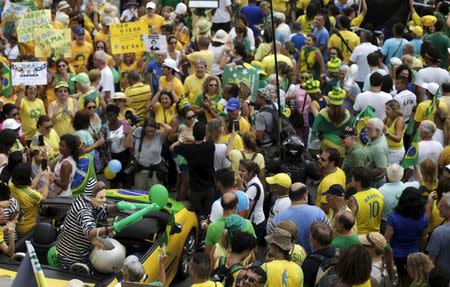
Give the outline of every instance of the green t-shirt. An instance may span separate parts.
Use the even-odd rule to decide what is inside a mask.
[[[210,224],[208,227],[205,240],[205,245],[208,246],[212,246],[220,242],[223,233],[225,228],[225,217],[221,217],[221,218]],[[252,223],[248,220],[246,219],[247,224],[245,228],[242,231],[249,233],[255,237],[256,238],[255,232]]]
[[[345,152],[345,157],[342,164],[342,168],[346,175],[347,181],[351,181],[352,177],[352,171],[356,168],[366,168],[370,161],[369,157],[362,146],[358,144],[356,144],[356,145]]]
[[[434,48],[439,52],[441,61],[440,62],[440,67],[444,69],[447,69],[448,65],[447,64],[447,49],[450,48],[450,39],[445,34],[441,32],[439,32],[430,34],[424,36],[424,40],[430,41],[433,45]]]
[[[332,247],[340,249],[341,252],[350,247],[354,245],[360,245],[361,243],[359,240],[358,235],[352,235],[350,236],[339,236],[334,239],[331,244]]]

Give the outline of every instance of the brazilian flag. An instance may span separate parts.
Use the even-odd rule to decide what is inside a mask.
[[[418,163],[419,145],[418,147],[419,141],[419,131],[416,131],[416,133],[412,141],[411,145],[407,151],[401,163],[402,168],[407,168],[411,166],[417,165]]]
[[[369,120],[369,119],[374,118],[376,117],[375,110],[372,106],[368,106],[356,116],[354,120],[353,125],[355,127],[357,134],[357,142],[362,145],[364,146],[368,143],[369,139],[367,134],[365,128]]]
[[[9,67],[3,63],[2,64],[2,81],[1,92],[1,96],[8,98],[11,96],[12,90],[13,86],[12,88],[11,72]]]
[[[21,287],[25,286],[32,287],[45,287],[49,286],[46,281],[46,278],[40,264],[33,246],[30,241],[26,241],[26,248],[27,252],[25,256],[20,265],[15,278],[11,286],[12,287]]]

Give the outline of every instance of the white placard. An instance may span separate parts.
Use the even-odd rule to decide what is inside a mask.
[[[146,51],[151,52],[162,54],[163,53],[167,53],[167,43],[166,36],[164,35],[150,34],[152,35],[144,35],[143,37],[146,48]]]
[[[189,7],[192,8],[208,8],[217,9],[219,6],[219,1],[217,0],[190,0],[188,4]]]
[[[43,61],[38,62],[14,62],[11,64],[12,82],[12,86],[17,86],[22,84],[27,85],[47,85],[47,62]]]

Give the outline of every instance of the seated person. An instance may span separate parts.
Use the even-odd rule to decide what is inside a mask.
[[[15,231],[16,221],[7,221],[5,217],[4,209],[0,206],[0,225],[4,225],[0,230],[0,251],[8,255],[8,256],[12,256],[15,250]],[[4,232],[6,232],[9,238],[9,244],[6,243],[4,237]]]
[[[122,282],[129,282],[140,283],[143,279],[145,274],[145,270],[142,264],[139,260],[135,255],[131,255],[125,258],[123,266],[121,270],[122,272],[122,278],[123,278]],[[159,268],[160,272],[159,277],[159,281],[150,282],[150,286],[164,286],[166,282],[166,278],[165,269],[163,261],[164,261],[165,255],[160,254],[158,257],[159,261]],[[123,283],[117,283],[115,287],[121,287]]]
[[[105,236],[109,234],[113,231],[113,227],[96,227],[96,221],[105,220],[108,216],[117,213],[116,205],[106,205],[106,192],[104,183],[91,178],[86,187],[84,194],[76,199],[73,203],[65,219],[63,226],[56,243],[57,257],[63,268],[68,269],[75,263],[81,263],[85,264],[92,270],[92,266],[89,260],[89,255],[93,245],[102,248],[97,239],[98,236]]]

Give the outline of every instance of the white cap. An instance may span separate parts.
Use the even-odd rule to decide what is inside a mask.
[[[392,57],[390,60],[390,64],[393,66],[399,66],[403,63],[402,62],[398,57]]]
[[[175,11],[174,11],[177,15],[181,15],[186,13],[187,11],[187,6],[183,3],[178,3],[176,6]]]
[[[153,11],[156,7],[156,4],[153,2],[148,2],[146,5],[146,9],[153,9]]]
[[[163,65],[170,68],[176,70],[174,71],[179,72],[179,70],[176,65],[176,61],[170,58],[166,58],[163,63]]]
[[[433,82],[431,83],[424,83],[420,86],[426,90],[428,90],[432,95],[437,96],[438,96],[440,87],[439,84]]]
[[[59,11],[63,9],[70,8],[70,6],[66,1],[62,1],[58,3],[57,6],[57,10]]]
[[[107,16],[106,15],[103,19],[102,24],[103,22],[103,25],[109,26],[113,24],[113,19],[111,17]]]
[[[3,123],[2,128],[5,129],[15,130],[21,127],[21,124],[14,119],[10,118],[8,119],[6,119]]]
[[[117,92],[113,94],[110,99],[112,100],[119,99],[126,99],[126,95],[122,92]]]

